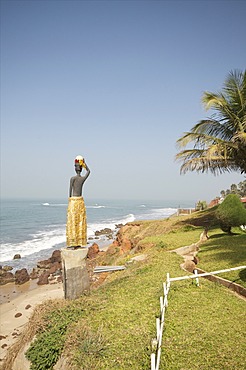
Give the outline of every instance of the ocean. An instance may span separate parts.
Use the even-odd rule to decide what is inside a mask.
[[[38,261],[49,258],[54,250],[63,248],[66,244],[66,216],[68,199],[58,200],[25,200],[1,200],[0,230],[1,234],[0,265],[11,265],[14,271],[25,267],[30,272],[36,265]],[[115,233],[117,232],[116,225],[121,224],[136,220],[150,220],[166,218],[175,213],[180,204],[174,201],[148,201],[104,200],[87,200],[85,197],[85,201],[87,216],[87,229],[88,247],[96,242],[100,248],[110,244],[113,241],[108,240],[106,236],[100,236],[98,240],[94,233],[108,227]],[[186,204],[182,203],[180,206],[188,208],[194,206],[188,202]],[[22,258],[13,260],[14,254],[20,254]]]

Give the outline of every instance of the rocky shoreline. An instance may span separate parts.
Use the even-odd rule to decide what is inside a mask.
[[[32,280],[36,280],[38,286],[42,285],[53,284],[58,283],[63,281],[62,272],[61,250],[55,250],[52,254],[50,258],[37,262],[36,266],[29,274],[26,268],[18,270],[14,273],[11,272],[9,266],[3,266],[0,270],[0,285],[2,286],[11,283],[20,286]],[[88,270],[91,270],[91,262],[99,255],[104,253],[104,251],[100,251],[99,247],[95,242],[88,249],[87,260],[87,264]]]
[[[57,250],[53,251],[52,255],[47,259],[38,261],[36,267],[35,266],[29,274],[27,268],[23,268],[19,270],[17,270],[13,273],[13,267],[8,265],[4,266],[0,266],[0,286],[8,284],[13,283],[17,285],[21,285],[31,280],[37,280],[37,285],[44,285],[52,283],[62,282],[62,271],[61,254],[61,250]],[[109,228],[104,228],[106,229],[99,230],[95,232],[95,239],[99,239],[103,236],[109,241],[113,241],[114,237],[114,231]],[[95,255],[99,254],[100,250],[98,245],[95,241],[88,249],[88,255],[87,259],[95,258]],[[22,258],[19,254],[14,256],[14,260]],[[116,225],[116,229],[120,229],[119,228],[124,225]]]
[[[8,266],[3,266],[0,270],[0,285],[4,285],[9,283],[13,283],[17,285],[21,285],[31,280],[37,280],[37,284],[40,285],[48,284],[49,281],[56,280],[57,282],[61,281],[62,270],[61,261],[61,250],[55,250],[50,258],[38,262],[36,266],[29,274],[26,268],[22,268],[14,273],[11,272],[12,267]]]

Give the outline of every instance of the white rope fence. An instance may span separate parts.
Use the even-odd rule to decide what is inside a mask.
[[[198,274],[197,270],[194,270],[194,274],[189,275],[175,278],[170,278],[170,274],[167,272],[167,278],[165,283],[163,283],[163,296],[160,297],[160,316],[156,320],[156,338],[152,340],[151,366],[151,370],[159,370],[161,355],[161,350],[163,333],[165,321],[165,313],[168,306],[168,294],[170,290],[171,282],[179,281],[183,280],[192,279],[196,279],[196,285],[199,286],[199,277],[203,277],[237,270],[246,269],[246,266],[241,266],[237,267],[215,271],[208,273],[209,272]]]

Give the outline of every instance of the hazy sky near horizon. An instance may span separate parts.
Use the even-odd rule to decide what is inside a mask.
[[[171,1],[117,1],[15,0],[9,1],[1,0],[1,197],[67,198],[68,194],[69,178],[74,175],[74,158],[79,154],[84,156],[91,170],[91,174],[84,186],[83,194],[85,198],[148,199],[179,200],[210,200],[233,183],[237,184],[246,178],[238,173],[225,174],[220,176],[192,173],[180,176],[180,164],[173,159],[178,150],[175,141],[201,119],[208,117],[213,112],[205,112],[200,101],[204,91],[220,91],[224,81],[230,71],[236,69],[245,70],[246,54],[245,42],[246,28],[246,1],[231,0]]]

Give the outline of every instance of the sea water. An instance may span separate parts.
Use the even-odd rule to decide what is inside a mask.
[[[1,234],[0,265],[11,265],[16,270],[25,267],[30,271],[40,260],[49,258],[54,250],[63,248],[66,244],[66,216],[68,201],[67,199],[59,200],[25,200],[1,200],[0,230]],[[117,225],[136,220],[159,219],[166,218],[175,213],[180,203],[173,201],[148,201],[104,200],[89,200],[85,199],[87,218],[87,228],[88,248],[93,242],[97,242],[100,248],[111,242],[105,235],[100,236],[100,240],[95,236],[95,232],[106,228],[110,228],[114,234],[117,230]],[[22,258],[13,260],[14,254],[20,254]],[[182,207],[192,207],[191,203],[182,204]]]

